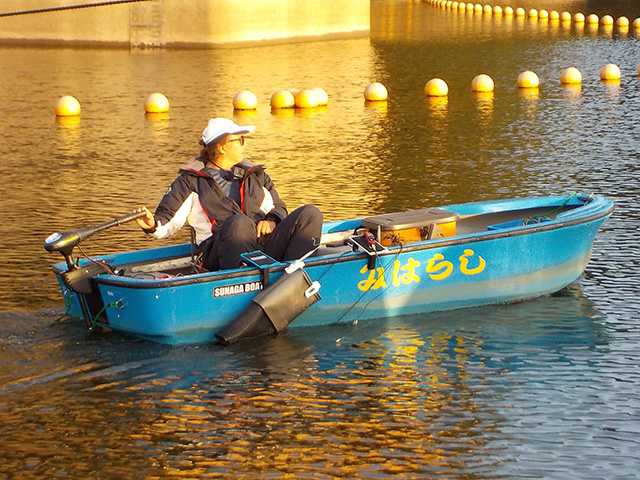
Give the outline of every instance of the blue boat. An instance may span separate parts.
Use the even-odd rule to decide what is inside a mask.
[[[247,255],[245,268],[204,273],[196,268],[192,244],[184,244],[84,259],[74,258],[73,247],[97,231],[135,218],[133,214],[96,227],[51,235],[45,242],[45,249],[62,253],[66,260],[53,266],[70,315],[82,318],[90,328],[100,326],[164,344],[227,343],[285,328],[310,327],[518,301],[554,293],[578,279],[588,265],[596,233],[615,208],[612,202],[603,196],[574,194],[566,196],[537,197],[468,203],[324,223],[321,245],[302,260],[286,263],[276,262],[257,251]],[[267,323],[256,329],[250,323],[255,321]]]

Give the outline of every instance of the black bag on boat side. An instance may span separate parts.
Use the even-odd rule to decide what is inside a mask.
[[[287,327],[293,320],[321,298],[318,292],[319,284],[312,282],[304,269],[300,268],[290,273],[285,273],[275,282],[256,296],[242,312],[216,335],[217,339],[222,343],[227,345],[238,341],[263,335],[276,333]]]

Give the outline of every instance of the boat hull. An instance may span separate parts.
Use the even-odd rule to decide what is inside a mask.
[[[390,248],[371,257],[366,252],[341,249],[337,253],[308,258],[304,267],[310,279],[319,282],[321,298],[296,318],[288,328],[317,326],[517,301],[556,292],[578,279],[588,265],[596,233],[613,210],[613,204],[605,197],[575,197],[581,204],[542,223],[531,225],[520,225],[509,222],[493,224],[483,230],[466,233],[461,228],[456,236],[422,241]],[[95,323],[157,342],[173,344],[205,343],[215,341],[215,334],[242,312],[256,295],[282,275],[285,265],[279,264],[263,269],[249,268],[160,279],[136,278],[105,274],[94,277],[94,292],[88,297],[72,292],[60,281],[63,293],[71,305],[71,313],[82,317],[81,301],[88,302]],[[460,215],[459,225],[492,216],[503,219],[504,213],[556,208],[567,197],[543,197],[538,199],[522,199],[455,205],[443,207]],[[101,258],[114,265],[127,264],[188,255],[189,244],[127,253]],[[324,234],[352,229],[360,225],[360,219],[325,224]],[[64,269],[64,263],[56,266],[59,278]]]

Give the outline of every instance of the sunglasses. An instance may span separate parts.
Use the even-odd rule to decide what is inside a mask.
[[[243,146],[245,145],[245,138],[244,136],[240,136],[239,138],[232,139],[227,142],[228,143],[235,142],[233,141],[238,141],[242,147]]]

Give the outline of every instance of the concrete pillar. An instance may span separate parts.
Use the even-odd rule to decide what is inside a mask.
[[[370,19],[370,0],[143,0],[137,1],[115,0],[111,2],[103,0],[2,0],[0,7],[0,43],[27,44],[54,44],[115,45],[139,47],[191,47],[200,48],[232,44],[285,42],[294,39],[313,39],[368,35]],[[13,12],[21,15],[7,15]]]

